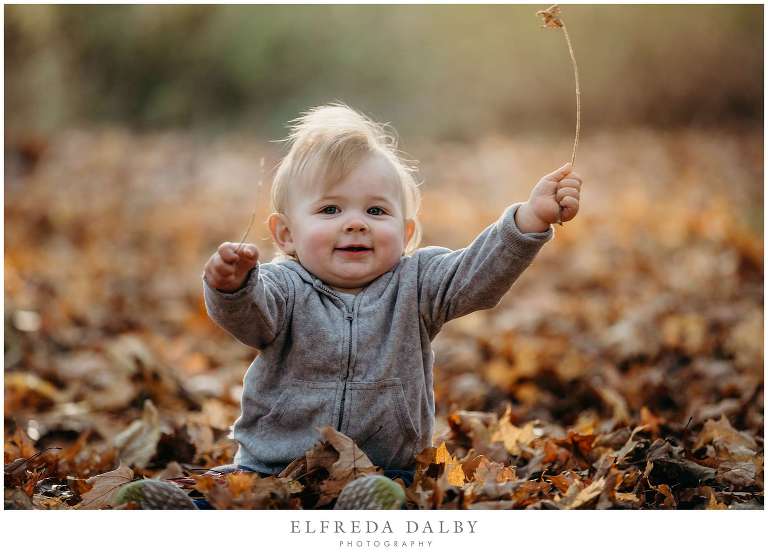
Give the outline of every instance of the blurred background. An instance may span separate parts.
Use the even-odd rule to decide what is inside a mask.
[[[383,119],[395,121],[403,136],[467,140],[495,130],[509,135],[526,130],[569,130],[573,121],[572,73],[562,32],[540,28],[535,5],[431,6],[320,5],[316,6],[42,6],[6,6],[5,12],[6,132],[51,131],[78,124],[121,124],[133,129],[181,128],[186,129],[239,130],[280,137],[285,122],[307,107],[340,98]],[[585,131],[632,124],[672,126],[691,125],[756,124],[762,116],[762,6],[635,6],[568,6],[566,19],[581,69]]]
[[[83,6],[5,5],[5,252],[5,397],[6,461],[56,444],[68,452],[56,458],[56,477],[101,473],[127,454],[124,433],[143,413],[145,457],[132,457],[134,468],[153,475],[173,461],[202,467],[229,462],[234,448],[225,436],[237,413],[243,373],[255,354],[208,321],[202,301],[201,273],[205,262],[221,241],[240,241],[255,210],[256,221],[248,236],[269,260],[272,250],[265,224],[272,173],[284,152],[285,123],[310,107],[339,99],[398,130],[401,148],[418,164],[423,196],[424,244],[461,248],[513,202],[524,201],[539,178],[570,159],[576,117],[573,72],[562,31],[542,28],[536,5],[442,6]],[[472,433],[459,413],[478,411],[519,424],[537,420],[546,435],[612,432],[621,427],[652,423],[657,435],[685,433],[691,440],[707,421],[725,415],[738,430],[763,435],[763,5],[564,6],[563,12],[579,66],[582,95],[581,133],[575,167],[584,179],[580,214],[562,227],[497,308],[451,322],[436,341],[437,438],[448,440],[459,458],[471,447],[504,463],[520,461]],[[703,497],[675,488],[674,504],[698,508]],[[762,479],[762,437],[751,474]],[[668,504],[667,496],[650,493],[649,504]],[[159,417],[147,413],[147,398],[158,408]]]

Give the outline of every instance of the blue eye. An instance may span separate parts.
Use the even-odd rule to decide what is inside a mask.
[[[319,213],[331,215],[336,214],[337,214],[338,210],[339,209],[335,206],[331,205],[332,206],[327,206],[322,208]]]
[[[367,210],[368,214],[372,215],[377,216],[385,214],[385,212],[382,208],[378,207],[372,207]]]

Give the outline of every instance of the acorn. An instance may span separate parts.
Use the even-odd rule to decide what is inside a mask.
[[[182,489],[171,483],[150,479],[144,479],[131,482],[122,486],[115,495],[114,503],[118,505],[133,502],[139,505],[143,510],[187,510],[198,509],[190,497]]]
[[[336,502],[334,510],[396,510],[401,508],[405,501],[405,493],[402,487],[387,477],[379,475],[372,475],[359,478],[347,484],[343,489]]]

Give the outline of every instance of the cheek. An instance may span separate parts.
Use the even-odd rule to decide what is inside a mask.
[[[378,238],[379,246],[386,249],[387,253],[397,254],[397,255],[401,254],[404,248],[404,230],[401,226],[386,226],[380,230]]]
[[[303,232],[300,238],[299,249],[311,255],[319,253],[328,248],[334,245],[336,233],[333,228],[323,225],[316,225]]]

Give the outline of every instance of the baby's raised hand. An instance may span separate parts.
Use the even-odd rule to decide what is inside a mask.
[[[238,290],[243,284],[249,272],[257,263],[259,255],[257,247],[253,244],[240,244],[225,242],[218,247],[217,252],[213,254],[205,265],[204,274],[209,285],[221,291],[230,292]]]
[[[555,171],[541,178],[532,191],[525,207],[529,221],[535,225],[547,225],[558,222],[570,221],[575,217],[579,209],[580,193],[582,178],[576,173],[571,171],[571,163],[567,163]]]

